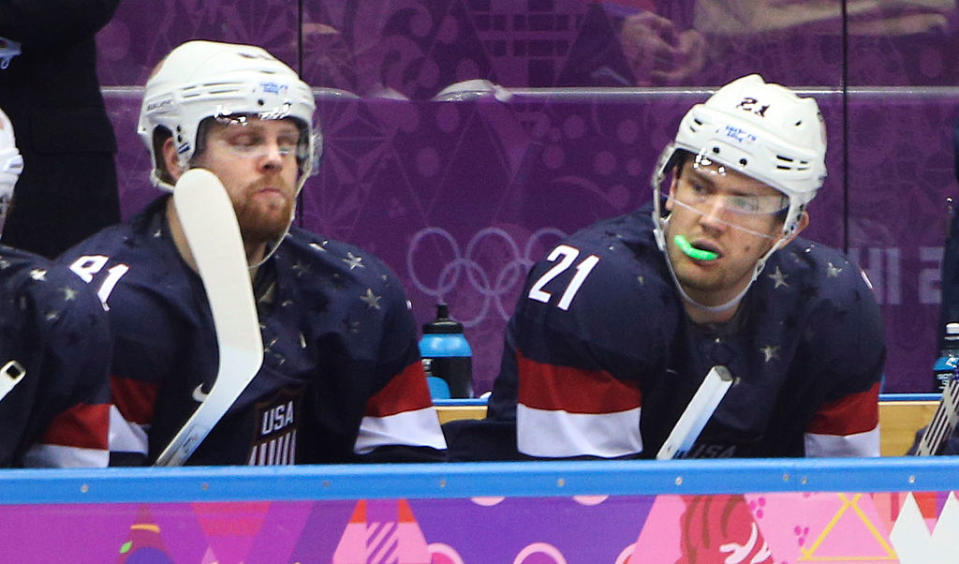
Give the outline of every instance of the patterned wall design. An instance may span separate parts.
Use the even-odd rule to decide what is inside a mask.
[[[124,0],[113,21],[99,34],[100,76],[121,146],[117,161],[124,214],[128,216],[157,194],[146,182],[147,156],[135,135],[139,90],[157,60],[173,46],[186,39],[203,38],[260,44],[293,66],[317,89],[320,122],[327,140],[321,171],[306,184],[300,208],[304,227],[354,243],[386,260],[405,283],[419,322],[429,321],[438,298],[449,301],[453,315],[463,321],[474,352],[474,386],[477,394],[489,389],[497,371],[505,322],[517,298],[525,268],[561,236],[603,217],[627,212],[648,199],[650,167],[689,105],[704,98],[710,88],[749,71],[803,89],[820,100],[830,134],[827,187],[813,205],[809,237],[849,250],[873,280],[884,313],[890,350],[885,391],[930,391],[938,309],[938,263],[944,236],[944,199],[956,193],[951,133],[959,105],[956,10],[955,2],[890,2],[886,9],[862,13],[863,2],[848,0],[845,37],[840,2],[821,2],[816,21],[792,21],[760,0],[659,2],[648,0],[394,0],[379,2],[352,0]],[[679,49],[668,56],[654,56],[629,40],[619,26],[653,16],[668,21]],[[503,96],[453,102],[431,100],[444,86],[478,77],[510,88]]]

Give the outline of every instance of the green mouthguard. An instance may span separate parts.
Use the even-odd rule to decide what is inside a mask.
[[[682,252],[688,256],[696,260],[709,261],[714,260],[718,258],[718,254],[714,252],[697,248],[692,245],[683,235],[675,235],[674,240],[675,244],[679,247]]]

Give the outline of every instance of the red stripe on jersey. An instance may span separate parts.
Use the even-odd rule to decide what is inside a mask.
[[[157,383],[118,377],[114,375],[111,379],[110,384],[113,403],[124,418],[131,423],[143,425],[152,423],[159,384]]]
[[[80,448],[107,450],[108,446],[109,426],[109,404],[78,404],[55,417],[41,439],[40,443]]]
[[[642,403],[641,392],[636,384],[619,380],[604,370],[588,370],[542,363],[530,359],[516,351],[519,382],[518,401],[527,407],[544,410],[562,410],[569,413],[596,414],[615,413],[640,408]]]
[[[848,395],[835,401],[826,403],[820,408],[805,432],[828,435],[847,435],[865,432],[873,429],[878,425],[879,419],[878,394],[879,390],[879,383],[875,383],[868,391]]]
[[[432,407],[432,401],[421,361],[418,360],[408,366],[401,372],[393,377],[387,385],[368,400],[364,416],[381,417]]]

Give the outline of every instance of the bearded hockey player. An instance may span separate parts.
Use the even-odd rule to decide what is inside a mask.
[[[400,282],[376,257],[356,247],[292,227],[296,197],[312,170],[321,142],[314,124],[314,94],[292,69],[259,47],[192,40],[177,47],[162,61],[146,84],[138,130],[153,159],[152,180],[156,186],[169,191],[189,168],[202,168],[216,174],[232,201],[251,274],[264,351],[262,367],[186,463],[193,464],[273,464],[444,459],[445,444],[419,358],[415,323]],[[102,231],[69,251],[61,260],[92,283],[108,308],[115,341],[111,386],[122,422],[114,421],[113,464],[152,464],[212,389],[218,368],[217,336],[201,279],[194,270],[172,198],[167,193],[125,224]]]

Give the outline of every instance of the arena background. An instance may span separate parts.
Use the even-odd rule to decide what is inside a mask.
[[[123,0],[113,21],[98,34],[99,74],[120,145],[117,161],[124,217],[160,194],[147,183],[148,157],[135,132],[141,89],[153,66],[173,45],[199,38],[262,45],[295,68],[315,89],[325,146],[320,172],[308,181],[301,198],[298,223],[319,233],[351,242],[383,258],[405,283],[419,324],[431,320],[438,300],[447,301],[454,316],[463,322],[474,351],[474,387],[477,394],[489,390],[497,372],[505,323],[519,295],[526,268],[562,236],[600,219],[630,211],[649,199],[648,179],[652,165],[688,107],[733,78],[753,71],[818,98],[829,131],[828,178],[820,196],[811,206],[812,224],[804,235],[848,251],[870,276],[885,318],[889,348],[885,392],[930,392],[938,319],[940,261],[946,226],[945,199],[956,194],[952,132],[959,104],[959,42],[955,1],[871,2],[816,1],[805,10],[776,12],[765,1],[529,0]],[[643,38],[619,32],[621,21],[636,14],[671,20],[674,35],[701,46],[680,57],[635,57]],[[448,85],[474,79],[487,80],[453,96],[440,94]]]

